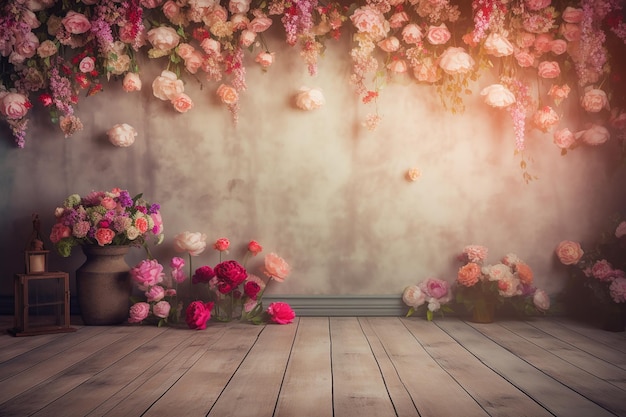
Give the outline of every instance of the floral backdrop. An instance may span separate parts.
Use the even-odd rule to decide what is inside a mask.
[[[612,138],[623,146],[626,126],[626,67],[623,57],[626,50],[626,24],[621,0],[552,1],[548,0],[487,0],[461,1],[439,0],[370,0],[357,3],[277,0],[266,1],[160,0],[9,0],[3,4],[0,19],[0,49],[2,73],[0,114],[12,129],[16,145],[23,148],[29,142],[28,123],[33,106],[44,106],[67,138],[83,128],[79,102],[102,91],[108,82],[119,81],[128,93],[151,87],[155,99],[171,102],[172,112],[192,112],[195,104],[187,93],[189,88],[201,88],[208,94],[216,94],[237,123],[240,117],[240,104],[249,88],[245,56],[252,55],[255,64],[269,73],[285,46],[297,48],[311,77],[316,75],[325,50],[342,38],[350,38],[350,50],[344,52],[351,63],[350,84],[368,111],[362,123],[369,129],[376,129],[382,117],[378,99],[388,84],[401,79],[433,86],[445,108],[455,114],[465,110],[464,98],[471,93],[472,81],[484,76],[492,81],[479,91],[486,105],[511,117],[516,151],[523,152],[528,130],[548,132],[561,153],[580,145],[600,145]],[[304,88],[296,99],[298,107],[310,111],[324,105],[324,95],[317,89]],[[131,146],[136,134],[131,124],[125,123],[112,127],[108,134],[115,146]],[[141,55],[159,62],[163,72],[149,80],[140,68]],[[265,35],[271,30],[280,32],[281,44],[268,42]]]

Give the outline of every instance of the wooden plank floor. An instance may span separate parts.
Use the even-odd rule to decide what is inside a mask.
[[[77,332],[26,337],[0,336],[0,416],[160,416],[267,417],[508,416],[556,416],[577,417],[626,416],[626,333],[610,333],[563,318],[546,318],[523,321],[505,320],[490,324],[475,324],[456,318],[437,319],[432,323],[420,318],[380,317],[301,317],[290,325],[257,326],[240,323],[211,323],[205,331],[194,331],[181,327],[160,328],[147,326],[77,326]],[[13,318],[0,315],[0,323],[10,328]]]

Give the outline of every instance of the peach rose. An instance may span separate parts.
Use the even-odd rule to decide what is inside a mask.
[[[525,50],[520,50],[514,53],[514,55],[519,66],[525,68],[531,67],[534,65],[535,57],[527,51]]]
[[[187,94],[183,93],[179,93],[173,98],[172,98],[171,102],[176,111],[183,113],[193,108],[193,102]]]
[[[558,77],[560,74],[560,67],[557,61],[541,61],[538,66],[538,74],[541,78],[550,79]]]
[[[236,90],[232,87],[226,84],[221,84],[216,91],[216,93],[223,103],[230,105],[235,104],[238,100],[238,94]]]
[[[406,176],[407,180],[414,182],[418,180],[421,176],[421,171],[417,168],[411,168],[406,172]]]
[[[553,41],[553,35],[545,33],[542,33],[537,35],[534,41],[533,45],[535,49],[540,55],[549,52],[551,49],[551,44]]]
[[[115,232],[112,230],[108,228],[98,228],[95,233],[95,238],[99,246],[104,246],[111,243],[112,242],[114,237],[115,237]]]
[[[0,112],[8,119],[14,120],[18,120],[24,117],[32,106],[30,102],[27,97],[19,93],[7,93],[1,100]]]
[[[370,5],[366,5],[356,9],[350,17],[350,19],[359,32],[366,33],[375,41],[383,39],[390,30],[389,23],[385,18],[382,12]]]
[[[221,50],[221,44],[217,40],[210,38],[205,38],[201,43],[200,45],[204,52],[208,54],[214,53],[215,54],[219,54]]]
[[[556,39],[550,43],[550,51],[556,55],[561,55],[567,51],[567,43],[565,40],[561,39]]]
[[[604,126],[593,124],[589,129],[577,132],[574,136],[578,139],[580,139],[586,144],[594,146],[604,144],[610,137],[610,133]]]
[[[72,34],[81,34],[86,32],[91,29],[91,25],[89,19],[84,15],[80,13],[73,11],[69,11],[65,17],[61,21],[62,24],[67,31]]]
[[[528,264],[520,262],[515,265],[515,269],[517,274],[517,276],[522,283],[530,286],[533,282],[533,276],[534,278],[533,271]]]
[[[290,267],[284,259],[283,259],[275,253],[271,253],[266,256],[264,262],[264,271],[265,275],[278,282],[283,282],[287,277],[291,271]]]
[[[325,104],[325,99],[322,92],[318,89],[314,89],[306,87],[301,87],[298,94],[296,96],[296,106],[301,109],[306,111],[317,109]]]
[[[253,44],[256,39],[257,34],[254,32],[246,29],[242,31],[239,39],[239,43],[242,47],[246,48]]]
[[[54,55],[58,52],[58,48],[56,47],[55,43],[50,40],[46,40],[42,42],[41,43],[37,49],[37,52],[38,56],[42,58],[46,58]]]
[[[256,33],[260,33],[266,31],[272,24],[272,20],[266,16],[258,16],[253,19],[247,26],[248,30]]]
[[[255,61],[256,62],[260,64],[262,68],[267,68],[273,64],[274,60],[274,53],[272,53],[265,51],[266,52],[261,52],[256,56]]]
[[[230,0],[228,6],[229,11],[234,14],[241,13],[246,13],[249,11],[250,7],[251,0]]]
[[[160,76],[156,77],[152,84],[152,87],[154,96],[162,100],[170,100],[184,91],[184,86],[183,81],[178,79],[175,73],[167,70],[163,70]]]
[[[125,123],[120,124],[116,124],[106,132],[110,142],[115,146],[120,147],[127,147],[131,146],[134,142],[137,135],[136,130],[131,126]]]
[[[400,47],[400,41],[395,36],[391,36],[389,37],[384,39],[378,42],[377,45],[384,51],[390,53],[388,52],[393,52],[397,51]]]
[[[561,101],[567,98],[571,90],[567,83],[561,86],[556,85],[552,85],[548,93],[549,96],[554,100],[556,105],[559,105]]]
[[[567,128],[562,128],[564,129],[559,130],[554,133],[553,140],[554,144],[558,147],[562,149],[566,149],[572,146],[576,141],[574,134]]]
[[[536,126],[543,131],[546,132],[553,128],[561,119],[551,106],[544,106],[535,112],[533,116],[533,121]]]
[[[151,29],[147,33],[147,38],[153,48],[159,51],[167,52],[171,50],[176,47],[179,43],[181,39],[174,28],[167,26],[162,26]]]
[[[572,23],[576,24],[581,22],[583,18],[584,14],[583,10],[580,8],[576,8],[569,6],[564,9],[562,13],[562,19],[568,23]]]
[[[195,49],[191,44],[187,43],[180,43],[177,48],[176,52],[183,60],[187,59],[192,55],[195,50]]]
[[[174,237],[174,249],[178,252],[188,252],[192,256],[197,256],[201,254],[206,248],[206,234],[198,232],[192,232],[186,231],[179,234]]]
[[[126,92],[140,91],[142,87],[142,83],[139,74],[130,72],[125,74],[122,84],[123,90]]]
[[[574,241],[564,240],[558,244],[556,250],[556,254],[561,263],[565,265],[574,265],[578,263],[584,254],[584,253],[579,243]]]
[[[448,42],[451,37],[451,34],[444,22],[437,26],[432,26],[432,25],[428,28],[426,37],[429,42],[434,45],[442,45]]]
[[[505,37],[498,33],[492,32],[486,38],[483,46],[486,53],[497,57],[508,56],[512,54],[514,50],[513,46],[509,40]]]
[[[424,35],[421,29],[418,25],[413,23],[409,23],[403,28],[402,33],[402,38],[406,44],[416,44],[422,41]]]
[[[489,105],[493,107],[499,108],[503,108],[507,107],[512,104],[516,101],[514,94],[507,88],[503,85],[499,84],[493,84],[486,87],[481,91],[481,95],[485,97],[485,102]]]
[[[166,18],[172,23],[176,25],[180,25],[185,23],[185,16],[181,13],[181,9],[177,3],[172,0],[167,0],[163,5],[161,9]]]
[[[448,47],[441,56],[439,64],[442,69],[447,73],[452,75],[457,74],[462,74],[471,71],[475,63],[472,57],[461,47]]]
[[[480,277],[481,269],[479,265],[475,263],[470,262],[460,268],[457,275],[457,279],[458,283],[466,287],[470,287],[478,283]]]
[[[596,113],[601,111],[603,109],[609,110],[609,103],[606,94],[603,90],[594,88],[587,88],[581,98],[581,106],[588,112]]]
[[[196,74],[197,72],[202,66],[204,62],[204,57],[200,51],[195,50],[184,60],[185,64],[185,67],[188,72],[192,74]]]

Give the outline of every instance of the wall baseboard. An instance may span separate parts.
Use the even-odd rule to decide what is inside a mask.
[[[312,296],[298,295],[265,295],[262,300],[265,308],[272,302],[285,302],[289,304],[298,316],[404,316],[408,310],[407,306],[402,301],[400,293],[399,295],[344,295],[338,296],[316,295]],[[13,296],[1,296],[0,301],[0,315],[14,315],[14,310]],[[77,301],[74,297],[70,300],[71,314],[76,315],[80,314]]]

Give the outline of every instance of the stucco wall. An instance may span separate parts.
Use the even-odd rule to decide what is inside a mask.
[[[173,235],[186,230],[207,233],[209,242],[227,236],[235,247],[230,255],[239,259],[241,247],[254,238],[268,251],[276,252],[289,262],[293,271],[287,282],[270,288],[273,294],[341,295],[352,294],[399,294],[405,286],[431,276],[454,280],[459,264],[454,257],[468,244],[481,244],[490,248],[490,263],[513,251],[533,267],[537,285],[554,295],[563,287],[564,272],[555,261],[552,250],[561,239],[592,240],[608,223],[608,215],[626,207],[623,185],[626,171],[619,163],[618,147],[614,140],[598,148],[581,147],[561,157],[549,134],[529,131],[526,156],[529,172],[539,178],[526,185],[522,177],[519,155],[514,155],[513,125],[506,113],[487,108],[477,95],[465,97],[466,111],[457,115],[443,110],[434,87],[420,86],[401,79],[387,85],[378,101],[382,121],[373,133],[360,125],[370,109],[359,102],[349,82],[350,66],[347,42],[331,44],[320,61],[318,77],[310,77],[296,50],[278,49],[277,61],[266,74],[249,59],[247,75],[248,91],[242,96],[239,123],[235,127],[228,111],[214,95],[215,85],[186,76],[186,91],[196,103],[194,109],[182,115],[152,96],[150,83],[166,64],[155,60],[142,66],[143,91],[125,94],[118,83],[107,84],[103,93],[81,101],[77,110],[86,128],[67,140],[41,109],[35,111],[25,149],[17,149],[5,125],[0,132],[1,212],[0,221],[1,295],[12,295],[12,275],[23,270],[22,251],[31,230],[30,213],[39,212],[46,236],[54,220],[53,211],[67,195],[120,186],[161,204],[167,239],[153,251],[165,264],[173,254]],[[327,105],[307,113],[294,107],[293,96],[301,85],[322,88]],[[107,140],[105,131],[117,123],[130,123],[140,134],[131,148],[114,148]],[[51,267],[72,273],[84,258],[79,251],[66,260],[51,253]],[[218,263],[218,253],[210,249],[193,261],[195,266]],[[419,167],[423,176],[414,183],[403,178],[410,167]],[[249,264],[252,272],[259,274],[260,257]],[[129,263],[139,260],[143,253],[135,249]],[[482,79],[473,91],[488,83]]]

